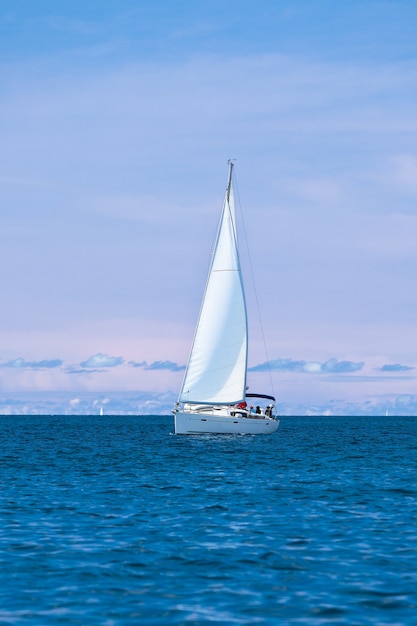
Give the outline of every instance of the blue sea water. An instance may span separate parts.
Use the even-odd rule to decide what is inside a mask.
[[[392,625],[417,624],[417,418],[282,418],[279,432],[270,436],[174,436],[171,417],[31,417],[1,416],[0,420],[1,480],[0,509],[0,624],[34,625],[233,624],[377,624]]]

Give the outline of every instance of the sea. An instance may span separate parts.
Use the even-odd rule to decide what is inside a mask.
[[[66,625],[79,626],[251,624],[262,625],[290,624],[417,625],[417,417],[282,417],[278,433],[262,436],[174,436],[172,416],[0,416],[0,624],[32,626]]]

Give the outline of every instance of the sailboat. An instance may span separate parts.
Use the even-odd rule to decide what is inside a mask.
[[[173,410],[176,434],[270,434],[278,429],[279,422],[275,414],[275,399],[272,395],[247,393],[248,332],[247,313],[239,256],[236,227],[233,184],[233,162],[229,160],[229,169],[227,186],[205,291],[192,347],[178,399]]]

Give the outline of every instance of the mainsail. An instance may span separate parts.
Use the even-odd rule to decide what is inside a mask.
[[[202,306],[191,352],[179,398],[180,402],[208,404],[231,404],[243,400],[245,396],[247,357],[247,313],[238,251],[232,176],[233,172],[233,163],[229,162],[229,177],[217,236]]]

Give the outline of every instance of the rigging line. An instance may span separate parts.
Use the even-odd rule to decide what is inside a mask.
[[[254,278],[254,274],[252,262],[245,224],[240,198],[236,172],[234,175],[234,187],[237,199],[237,206],[238,204],[241,219],[242,229],[244,236],[245,244],[247,252],[251,277],[255,298],[258,315],[266,360],[268,373],[273,396],[275,396],[274,386],[272,377],[272,373],[267,349],[261,312],[258,295]]]

